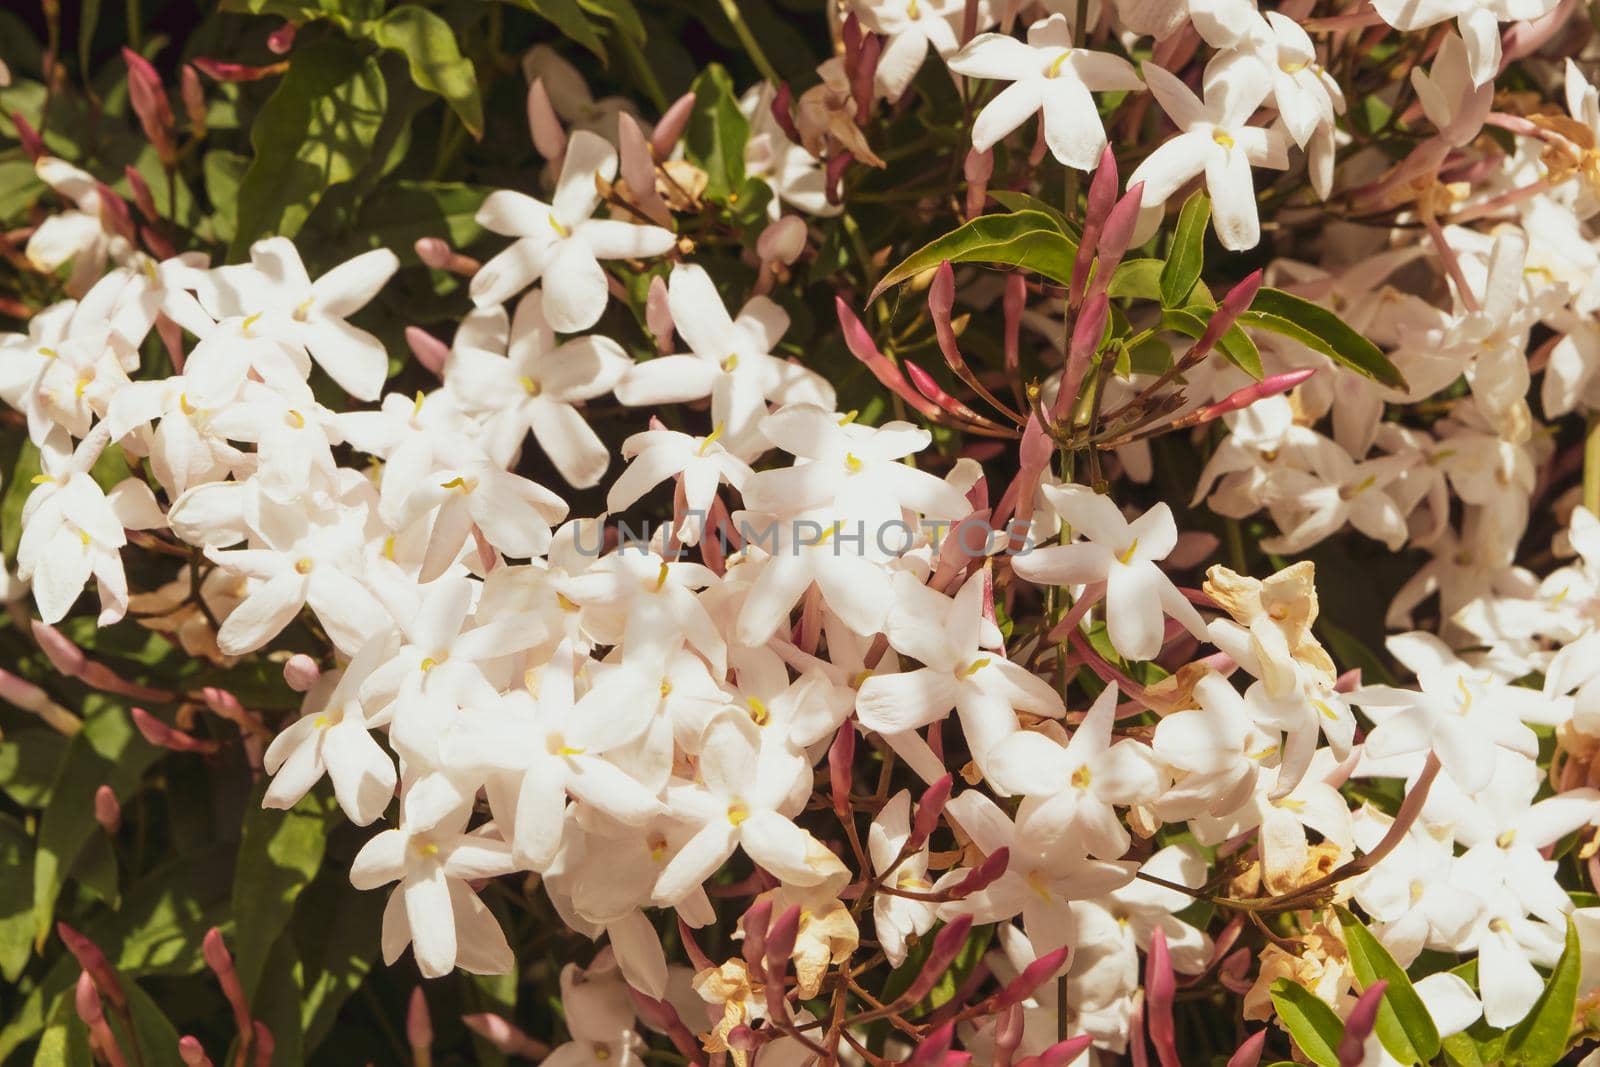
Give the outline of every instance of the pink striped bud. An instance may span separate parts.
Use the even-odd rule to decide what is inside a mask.
[[[231,1005],[237,1030],[242,1040],[253,1032],[248,1004],[232,957],[218,928],[213,927],[205,935],[202,946],[204,959],[217,978],[226,1000]]]
[[[866,34],[856,13],[852,10],[846,17],[841,27],[841,38],[843,49],[843,63],[847,81],[854,86],[860,62],[861,51]]]
[[[828,763],[831,797],[834,812],[841,819],[850,818],[850,796],[853,780],[853,764],[857,738],[853,722],[847,719],[840,727],[828,753]]]
[[[32,632],[39,646],[56,670],[91,687],[133,699],[155,703],[170,701],[175,695],[172,691],[145,687],[125,680],[103,664],[90,660],[78,646],[53,626],[34,619],[32,623]]]
[[[125,177],[132,192],[135,204],[145,219],[153,221],[159,217],[150,189],[143,177],[132,165],[125,165]]]
[[[197,738],[166,723],[139,707],[133,707],[130,713],[135,725],[146,741],[155,746],[182,753],[214,754],[220,750],[218,741]]]
[[[971,870],[951,891],[952,897],[961,898],[985,889],[1005,873],[1009,863],[1009,848],[1001,847],[991,854],[977,867]]]
[[[1290,391],[1314,375],[1316,368],[1303,368],[1271,376],[1241,388],[1218,402],[1201,409],[1192,420],[1196,424],[1211,421],[1226,414],[1243,409],[1258,401]]]
[[[866,365],[880,383],[899,396],[926,418],[937,420],[940,410],[938,406],[912,388],[899,368],[880,352],[868,331],[841,297],[836,297],[835,306],[847,347],[856,358]]]
[[[1103,336],[1109,312],[1109,300],[1104,292],[1098,292],[1084,304],[1075,322],[1070,340],[1066,365],[1050,415],[1051,421],[1059,424],[1070,421],[1082,384]]]
[[[1208,351],[1235,323],[1239,315],[1250,306],[1263,282],[1263,270],[1257,269],[1236,285],[1225,295],[1212,315],[1201,337],[1195,344],[1195,352],[1202,353]]]
[[[952,1042],[954,1038],[954,1021],[947,1021],[929,1033],[917,1046],[910,1057],[903,1061],[905,1067],[943,1067]]]
[[[912,361],[905,359],[902,363],[903,370],[920,394],[935,404],[944,412],[960,420],[984,423],[989,421],[963,402],[941,388],[928,372]]]
[[[433,1026],[424,991],[420,985],[415,987],[409,999],[406,1020],[406,1032],[408,1045],[417,1058],[429,1056],[434,1038]]]
[[[1162,1067],[1181,1067],[1175,1042],[1175,1031],[1173,1017],[1173,1004],[1176,987],[1176,980],[1164,933],[1158,925],[1154,931],[1147,955],[1145,972],[1146,1024],[1151,1043],[1155,1048]]]
[[[316,661],[304,653],[297,653],[284,663],[283,673],[286,684],[295,691],[304,693],[310,690],[320,680],[321,670]]]
[[[745,912],[740,923],[743,933],[742,955],[751,974],[757,981],[765,972],[765,959],[768,930],[771,924],[772,898],[768,896],[756,900]]]
[[[655,160],[664,160],[670,157],[682,135],[692,114],[696,98],[694,92],[687,92],[678,98],[664,113],[651,134],[650,147]]]
[[[84,971],[91,976],[100,995],[119,1010],[126,1007],[127,1001],[119,980],[103,951],[91,940],[64,922],[58,922],[56,928],[58,935]]]
[[[424,265],[436,270],[447,270],[453,251],[449,244],[441,238],[433,237],[418,238],[414,245],[415,252]]]
[[[1085,292],[1093,262],[1100,251],[1100,235],[1115,203],[1118,179],[1114,154],[1108,144],[1104,150],[1086,196],[1085,218],[1079,246],[1075,258],[1069,286],[1069,306],[1078,307]]]
[[[1091,1035],[1084,1034],[1053,1045],[1037,1056],[1027,1058],[1018,1062],[1017,1067],[1062,1067],[1076,1060],[1092,1043],[1093,1039]]]
[[[1361,993],[1345,1021],[1345,1030],[1337,1051],[1339,1067],[1360,1067],[1365,1061],[1365,1043],[1373,1032],[1378,1011],[1387,988],[1387,980],[1379,979]]]
[[[180,79],[180,94],[192,136],[196,138],[204,137],[207,129],[207,112],[203,89],[198,72],[192,64],[185,64],[182,69]]]
[[[96,821],[107,835],[115,835],[120,828],[121,808],[115,793],[109,785],[103,784],[97,788],[94,797],[94,810]]]
[[[858,63],[851,82],[852,96],[856,104],[856,124],[863,127],[869,119],[875,98],[874,78],[882,52],[884,37],[869,33],[863,38]]]
[[[82,727],[82,721],[69,710],[53,701],[44,690],[0,667],[0,699],[38,716],[58,732],[70,736]]]
[[[1007,274],[1003,299],[1004,322],[1003,327],[1004,361],[1008,376],[1015,382],[1020,374],[1020,338],[1021,316],[1026,307],[1027,293],[1026,281],[1022,274],[1014,271]]]
[[[1244,1040],[1227,1062],[1226,1067],[1258,1067],[1265,1041],[1269,1033],[1268,1029],[1263,1028]]]
[[[136,238],[136,228],[133,222],[131,211],[126,201],[106,184],[102,182],[95,182],[96,190],[99,196],[100,216],[104,225],[131,242]]]
[[[938,826],[944,808],[950,797],[953,785],[953,776],[947,773],[929,785],[918,800],[907,843],[908,851],[918,850],[927,843]]]
[[[257,1020],[253,1022],[253,1047],[254,1067],[270,1067],[275,1051],[275,1039],[269,1027],[263,1021]]]
[[[297,34],[298,27],[295,23],[286,21],[269,35],[267,39],[268,49],[276,55],[287,55],[292,48]]]
[[[442,377],[444,367],[450,355],[450,349],[441,341],[419,327],[409,325],[403,333],[409,348],[419,363],[436,376]]]
[[[787,1020],[789,1014],[783,978],[796,945],[802,909],[797,903],[786,909],[772,924],[768,931],[766,950],[766,975],[765,994],[769,1015],[776,1020]]]
[[[646,325],[655,340],[657,351],[661,354],[670,353],[673,347],[674,325],[669,304],[668,289],[665,279],[658,275],[652,278],[648,289],[645,310]]]
[[[178,1056],[187,1067],[213,1067],[213,1063],[205,1052],[203,1047],[198,1039],[191,1035],[186,1035],[179,1039],[178,1048]]]
[[[1006,984],[994,999],[993,1010],[1002,1011],[1019,1004],[1030,997],[1039,987],[1061,973],[1069,958],[1071,950],[1069,946],[1063,946],[1036,959],[1025,968],[1018,977]]]
[[[562,124],[556,113],[541,79],[535,79],[530,85],[527,101],[527,114],[531,137],[535,148],[545,159],[554,162],[562,158],[566,152],[567,137]]]
[[[74,997],[74,1005],[79,1018],[91,1027],[104,1020],[103,1008],[93,978],[87,970],[82,970],[77,982]]]
[[[155,148],[164,166],[171,167],[176,159],[176,148],[171,135],[174,124],[169,101],[158,74],[152,64],[130,48],[123,47],[123,56],[128,69],[127,81],[130,103],[141,124],[147,138]]]
[[[923,1000],[932,990],[957,958],[965,946],[972,929],[973,922],[971,914],[962,914],[953,918],[942,927],[935,936],[928,955],[920,972],[900,998],[900,1003],[915,1004]]]
[[[697,972],[714,966],[699,944],[692,928],[679,916],[677,925],[680,938],[689,961]]]

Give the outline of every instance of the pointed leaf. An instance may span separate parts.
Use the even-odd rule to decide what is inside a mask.
[[[1337,1049],[1343,1034],[1343,1025],[1334,1011],[1307,989],[1288,979],[1277,979],[1271,986],[1270,993],[1277,1015],[1301,1051],[1318,1067],[1339,1067]]]
[[[1375,1030],[1385,1049],[1401,1063],[1428,1063],[1439,1053],[1440,1036],[1430,1014],[1406,974],[1384,947],[1351,912],[1341,907],[1338,912],[1341,927],[1353,969],[1363,989],[1380,979],[1389,983],[1378,1008]]]
[[[1161,301],[1164,307],[1183,307],[1200,276],[1203,266],[1204,240],[1211,213],[1210,201],[1204,190],[1197,190],[1190,196],[1181,209],[1171,246],[1160,276]]]
[[[1564,950],[1543,991],[1525,1018],[1511,1029],[1506,1048],[1506,1062],[1517,1067],[1552,1067],[1562,1059],[1566,1051],[1573,1022],[1580,975],[1582,953],[1575,925],[1568,919]]]
[[[994,214],[982,216],[927,244],[886,274],[872,290],[869,303],[888,289],[946,261],[1004,264],[1038,273],[1063,286],[1069,285],[1077,243],[1060,231],[1051,215],[1035,210],[1024,210],[1006,214]]]
[[[1262,287],[1250,307],[1237,320],[1243,325],[1268,330],[1290,338],[1379,383],[1398,389],[1407,388],[1406,379],[1376,345],[1349,326],[1335,313],[1313,302],[1278,289]]]

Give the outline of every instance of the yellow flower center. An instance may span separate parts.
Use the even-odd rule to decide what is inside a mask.
[[[293,565],[296,572],[302,575],[308,575],[312,570],[314,566],[314,561],[309,557],[302,557]]]
[[[570,236],[571,231],[559,221],[552,211],[548,216],[548,222],[553,231],[561,238],[565,239]]]
[[[1052,62],[1046,73],[1047,77],[1054,78],[1058,76],[1063,66],[1073,54],[1073,49],[1069,48],[1061,52]]]
[[[530,397],[537,397],[541,395],[542,391],[542,385],[533,378],[524,376],[518,379],[520,383]]]
[[[1214,142],[1225,149],[1230,150],[1235,147],[1235,139],[1227,132],[1221,129],[1214,129],[1212,135]]]
[[[725,428],[725,424],[718,423],[713,429],[710,434],[703,438],[696,453],[701,456],[707,455],[708,448],[721,437]]]
[[[1119,562],[1125,565],[1130,563],[1138,547],[1138,539],[1135,537],[1125,550],[1117,556]]]
[[[726,815],[729,824],[735,827],[739,826],[749,818],[750,813],[748,808],[743,802],[735,802],[729,805]]]
[[[765,703],[755,696],[749,696],[746,701],[750,719],[758,726],[766,726],[770,720],[770,713]]]

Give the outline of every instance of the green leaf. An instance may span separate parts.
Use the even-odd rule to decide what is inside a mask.
[[[69,870],[92,835],[101,832],[94,813],[94,795],[101,783],[109,786],[120,802],[134,793],[146,768],[162,753],[139,736],[125,707],[92,693],[86,700],[84,726],[68,743],[66,754],[56,774],[52,798],[41,819],[33,881],[35,937],[44,937],[51,929],[56,901]]]
[[[924,246],[886,274],[873,289],[868,302],[874,300],[886,290],[946,261],[992,263],[1014,266],[1040,274],[1062,285],[1069,285],[1077,243],[1061,232],[1051,217],[1042,211],[1025,210],[1016,212],[981,216]]]
[[[248,157],[222,149],[206,151],[202,162],[206,196],[213,208],[210,223],[215,238],[221,242],[231,242],[237,231],[237,204],[240,185],[250,165]]]
[[[475,138],[482,138],[484,126],[483,104],[472,62],[462,55],[450,24],[439,16],[415,4],[402,4],[366,28],[372,39],[381,47],[401,53],[406,58],[412,79],[418,87],[443,97]]]
[[[684,135],[684,147],[687,158],[707,174],[706,196],[713,201],[726,201],[731,193],[739,189],[745,180],[744,153],[750,126],[738,105],[738,96],[729,73],[718,64],[710,64],[693,82],[689,90],[695,94],[695,101]]]
[[[1270,993],[1276,1013],[1301,1051],[1318,1067],[1339,1067],[1337,1049],[1343,1035],[1343,1024],[1332,1009],[1307,989],[1288,979],[1278,979],[1271,984]]]
[[[1081,230],[1070,222],[1060,210],[1041,199],[1026,193],[1009,190],[990,190],[988,195],[1011,212],[1027,210],[1039,211],[1050,216],[1055,222],[1058,230],[1077,241],[1081,234]]]
[[[252,242],[266,235],[294,236],[330,187],[353,179],[369,158],[386,109],[387,91],[377,59],[363,55],[353,42],[329,39],[295,50],[288,73],[257,116],[250,137],[255,156],[239,187],[237,232],[230,247],[229,260],[242,260]]]
[[[31,910],[32,900],[27,880],[13,875],[0,879],[0,974],[8,982],[15,982],[31,955],[34,932]],[[9,872],[24,872],[33,863],[33,843],[21,824],[8,815],[0,814],[0,869]]]
[[[636,48],[644,46],[648,38],[648,34],[639,12],[631,0],[579,0],[582,9],[613,23],[618,31]]]
[[[1274,288],[1262,287],[1250,307],[1239,316],[1239,324],[1271,331],[1293,339],[1351,369],[1382,384],[1399,389],[1408,387],[1405,378],[1376,345],[1358,333],[1333,312],[1308,300]]]
[[[261,808],[264,782],[254,790],[244,820],[233,890],[233,915],[251,917],[240,924],[232,947],[245,996],[253,999],[272,948],[287,927],[296,900],[315,875],[322,861],[330,817],[338,808],[327,790],[309,792],[292,810],[284,811]]]
[[[576,0],[506,0],[516,6],[528,10],[554,24],[564,36],[582,45],[603,62],[607,61],[606,49],[594,27],[585,15]]]
[[[385,183],[363,201],[355,228],[364,246],[393,248],[405,263],[417,263],[414,247],[416,239],[427,236],[443,237],[454,247],[464,247],[476,241],[484,232],[475,215],[490,191],[484,187],[455,183],[397,180]],[[362,249],[353,249],[352,256]]]
[[[8,559],[14,560],[21,536],[21,514],[27,498],[36,487],[31,480],[42,472],[39,449],[24,438],[9,477],[5,482],[3,494],[0,498],[0,552]]]
[[[1406,974],[1384,947],[1348,909],[1338,908],[1338,916],[1353,969],[1363,988],[1384,979],[1388,984],[1378,1008],[1375,1030],[1386,1051],[1403,1063],[1428,1063],[1439,1053],[1441,1040],[1430,1014]]]
[[[1209,198],[1203,190],[1197,190],[1190,196],[1181,209],[1168,257],[1161,271],[1160,280],[1161,301],[1164,307],[1182,307],[1201,276],[1204,258],[1204,240],[1210,218],[1211,208]]]
[[[1153,258],[1124,259],[1117,267],[1107,287],[1108,296],[1112,298],[1132,298],[1150,300],[1160,300],[1160,276],[1164,266],[1163,261]]]
[[[1564,1057],[1572,1026],[1581,971],[1581,948],[1575,925],[1568,919],[1564,950],[1544,989],[1526,1017],[1511,1029],[1506,1049],[1506,1062],[1514,1067],[1552,1067]]]

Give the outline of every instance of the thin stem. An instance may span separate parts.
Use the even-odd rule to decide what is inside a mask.
[[[764,79],[776,86],[781,80],[748,27],[739,9],[737,0],[719,0],[720,6],[750,58]]]

